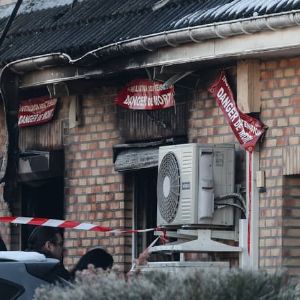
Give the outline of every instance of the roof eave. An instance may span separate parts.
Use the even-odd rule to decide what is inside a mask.
[[[79,58],[73,59],[66,53],[52,53],[39,56],[30,57],[12,62],[5,66],[10,68],[14,73],[24,73],[45,68],[67,64],[75,65],[79,67],[93,67],[98,65],[109,59],[115,58],[127,54],[131,54],[146,51],[150,53],[159,49],[168,47],[175,48],[181,45],[191,43],[202,43],[209,40],[216,39],[224,39],[235,36],[249,35],[261,32],[270,31],[275,31],[286,28],[300,25],[300,10],[287,13],[282,13],[265,16],[253,17],[246,19],[241,19],[230,21],[175,30],[162,32],[150,35],[137,37],[100,47],[86,53]]]
[[[199,43],[211,39],[223,39],[234,36],[243,35],[247,35],[265,31],[276,31],[285,28],[300,25],[300,11],[299,10],[286,13],[274,14],[266,16],[253,17],[245,19],[241,19],[217,23],[162,32],[145,36],[141,36],[111,44],[98,48],[88,52],[82,56],[76,59],[72,59],[70,63],[85,66],[90,66],[106,60],[110,58],[119,56],[123,54],[130,54],[142,51],[147,51],[152,52],[158,49],[166,47],[176,47],[180,45],[193,42],[194,43]]]

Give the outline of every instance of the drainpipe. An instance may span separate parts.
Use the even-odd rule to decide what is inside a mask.
[[[6,138],[4,154],[1,167],[0,174],[0,183],[5,182],[3,194],[4,200],[9,203],[13,202],[17,197],[17,187],[16,182],[18,165],[18,121],[17,117],[18,111],[18,79],[16,74],[12,72],[7,68],[1,75],[0,85],[4,109],[5,117],[5,132]]]
[[[14,160],[15,156],[17,147],[15,147],[17,141],[18,135],[15,134],[9,135],[8,129],[10,128],[13,131],[15,131],[16,124],[15,116],[14,112],[9,118],[6,112],[7,107],[6,98],[2,93],[2,97],[4,105],[4,110],[6,118],[6,126],[5,130],[7,139],[5,145],[5,153],[2,162],[0,173],[0,182],[2,182],[6,174],[4,174],[3,169],[6,170],[8,161],[14,165],[7,169],[7,177],[11,178],[14,177],[15,179],[15,172],[17,169],[15,165],[16,161]],[[22,3],[22,0],[18,0],[2,32],[0,39],[0,47],[1,47],[14,20]],[[4,187],[3,197],[8,200],[12,195],[13,199],[16,195],[13,193],[16,193],[15,185],[12,183],[16,181],[7,180],[7,181]],[[18,92],[16,81],[12,78],[7,77],[7,81],[10,91],[8,97],[13,99],[17,98],[13,94]],[[14,101],[8,105],[14,106]],[[12,151],[8,151],[11,147]]]

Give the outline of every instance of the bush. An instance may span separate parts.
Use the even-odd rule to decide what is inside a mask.
[[[131,278],[127,281],[114,273],[106,273],[98,270],[96,274],[82,274],[78,276],[73,286],[63,287],[58,285],[54,286],[45,286],[37,289],[34,299],[39,300],[108,300],[127,299],[136,300],[140,299],[147,300],[163,300],[167,299],[178,300],[229,300],[233,299],[240,300],[287,300],[300,299],[296,292],[295,286],[291,284],[287,281],[285,276],[276,274],[272,275],[261,272],[253,272],[234,270],[218,272],[209,272],[199,271],[179,273],[153,272],[145,273]]]

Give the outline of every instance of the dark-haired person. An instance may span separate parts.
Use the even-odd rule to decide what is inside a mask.
[[[0,234],[0,251],[7,251],[7,248]]]
[[[63,265],[63,240],[61,230],[58,228],[43,226],[39,226],[34,229],[30,235],[28,241],[28,246],[27,251],[35,251],[45,255],[48,258],[54,258],[59,260],[61,262],[57,266],[56,275],[66,280],[70,280],[70,274]]]
[[[86,270],[90,267],[88,266],[91,265],[95,268],[100,268],[104,270],[111,269],[114,261],[112,256],[108,252],[103,249],[99,247],[100,248],[95,248],[90,250],[85,254],[81,257],[71,272],[71,277],[74,278],[76,274],[77,271],[81,271]]]

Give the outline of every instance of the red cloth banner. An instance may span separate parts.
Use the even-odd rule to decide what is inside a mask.
[[[263,123],[256,119],[252,117],[245,114],[238,109],[235,103],[232,91],[228,83],[225,72],[221,72],[220,76],[217,79],[209,88],[208,91],[213,95],[222,111],[233,132],[237,138],[239,142],[247,151],[252,152],[254,149],[257,142],[263,134],[267,127]]]
[[[174,86],[168,87],[169,88],[164,87],[164,83],[160,81],[153,81],[146,79],[138,79],[130,82],[126,87],[121,90],[117,96],[116,100],[116,104],[128,109],[139,110],[154,110],[163,109],[175,106],[174,93]]]
[[[26,100],[21,101],[19,106],[18,123],[18,127],[24,127],[37,125],[45,123],[49,121],[53,118],[55,108],[57,103],[57,98],[41,97],[39,98],[34,98]]]

